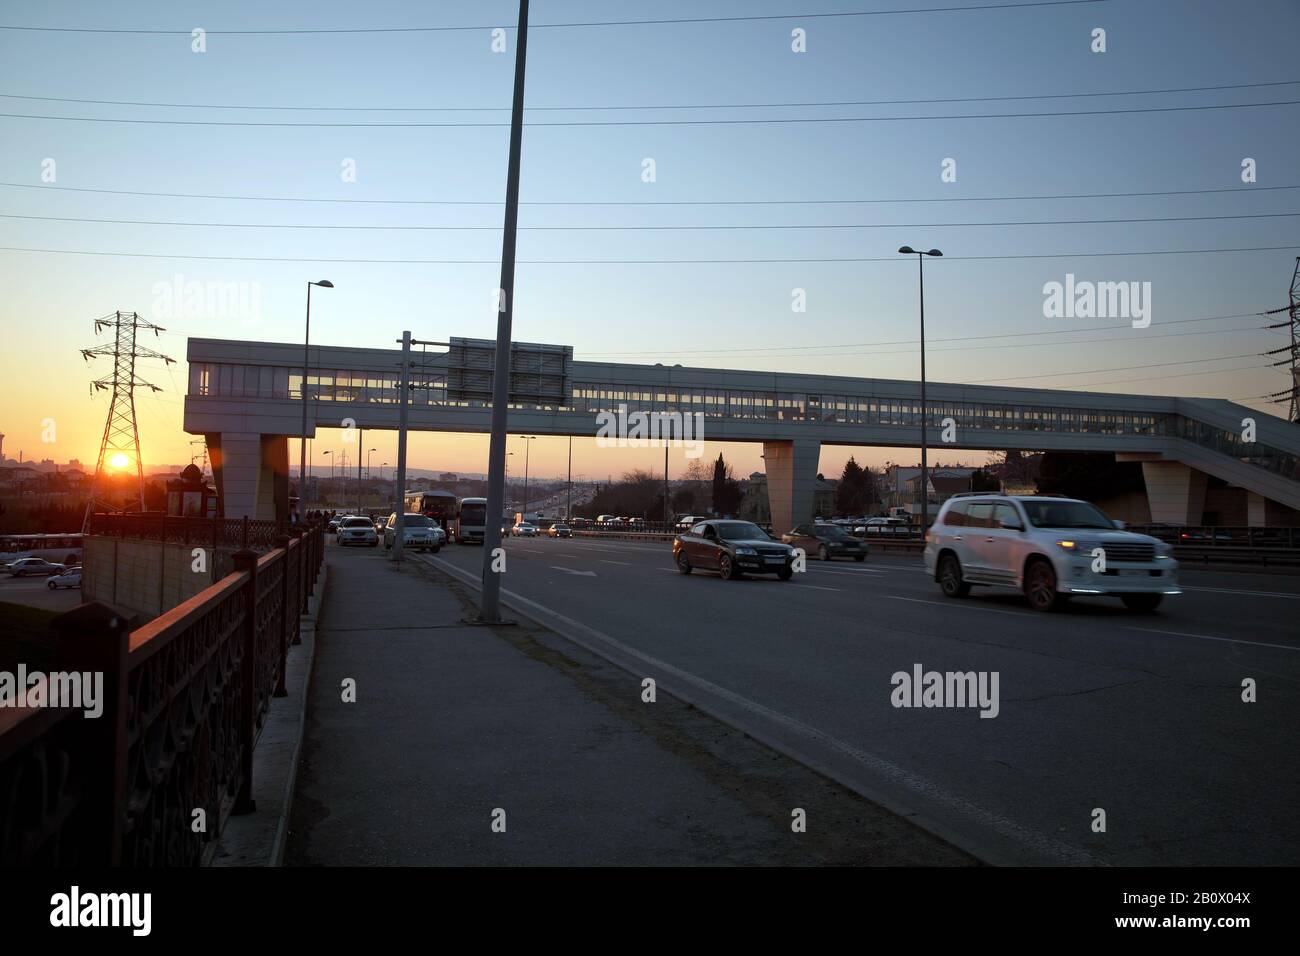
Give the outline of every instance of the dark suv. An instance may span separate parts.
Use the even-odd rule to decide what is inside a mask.
[[[717,570],[724,579],[735,580],[745,573],[776,574],[782,581],[791,579],[794,548],[773,539],[754,524],[748,521],[711,519],[697,524],[673,539],[673,556],[678,569],[684,575],[696,569]]]

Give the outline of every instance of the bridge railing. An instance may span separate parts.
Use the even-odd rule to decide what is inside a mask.
[[[215,550],[223,548],[247,548],[260,551],[271,550],[275,536],[285,531],[287,527],[274,521],[243,518],[228,519],[190,516],[173,516],[146,514],[119,514],[97,513],[91,516],[89,533],[95,535],[167,542],[188,545],[206,545]]]
[[[235,570],[203,592],[132,632],[105,604],[84,604],[54,620],[58,672],[102,675],[101,714],[92,718],[79,708],[31,706],[0,710],[0,866],[190,866],[202,863],[229,814],[255,810],[251,789],[254,747],[273,696],[284,696],[288,646],[300,642],[299,626],[324,556],[321,525],[308,525],[293,536],[280,535],[265,555],[245,549],[234,554]],[[55,685],[48,676],[37,682],[51,691]]]

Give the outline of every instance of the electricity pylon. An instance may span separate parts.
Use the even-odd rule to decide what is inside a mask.
[[[1273,364],[1277,366],[1290,365],[1291,388],[1266,396],[1276,404],[1289,403],[1287,418],[1292,422],[1300,423],[1300,257],[1297,257],[1290,289],[1290,297],[1287,321],[1267,326],[1267,328],[1290,328],[1290,345],[1264,353],[1268,355],[1287,353],[1288,357]]]
[[[106,496],[105,481],[107,469],[124,470],[129,462],[135,462],[140,511],[145,511],[143,473],[134,403],[134,389],[139,386],[159,393],[162,389],[136,377],[134,361],[138,358],[158,358],[169,364],[175,362],[169,356],[137,346],[137,331],[143,329],[158,333],[165,330],[143,319],[136,313],[118,312],[95,321],[96,335],[106,328],[114,329],[114,344],[80,350],[86,361],[102,356],[113,356],[113,373],[91,383],[91,392],[111,390],[111,401],[83,523],[82,534],[89,533],[90,519],[97,506],[112,508],[112,503]]]

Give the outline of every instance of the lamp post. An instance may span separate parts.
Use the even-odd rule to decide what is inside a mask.
[[[302,407],[300,442],[300,468],[299,473],[300,499],[305,499],[307,421],[307,387],[309,368],[310,315],[311,289],[313,285],[325,288],[333,288],[333,284],[328,280],[321,280],[314,282],[308,281],[307,286],[306,319],[304,337],[304,358],[300,391],[301,391]]]
[[[325,456],[330,456],[329,460],[330,462],[330,476],[332,480],[333,474],[333,459],[331,450],[325,450],[322,454]],[[324,495],[321,496],[324,498]]]
[[[921,461],[919,481],[921,497],[921,532],[924,537],[928,532],[927,432],[926,377],[925,360],[923,261],[926,256],[941,257],[943,253],[935,248],[923,253],[908,246],[903,246],[897,251],[901,254],[917,256],[919,274],[920,334],[920,389]]]
[[[529,454],[532,441],[536,440],[536,436],[520,436],[526,442],[525,467],[525,477],[522,512],[526,515],[528,511],[529,468]]]
[[[383,468],[390,464],[386,462],[381,462],[380,475],[379,479],[381,483],[384,481],[383,472]]]

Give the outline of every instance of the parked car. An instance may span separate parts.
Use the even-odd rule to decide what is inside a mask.
[[[753,523],[748,521],[711,519],[700,523],[674,537],[672,545],[674,560],[680,573],[689,575],[694,569],[717,570],[724,579],[734,580],[746,573],[761,574],[776,574],[782,581],[791,579],[794,548],[773,539]]]
[[[520,522],[513,525],[510,532],[511,536],[534,537],[537,535],[537,529],[535,525],[525,522]]]
[[[555,538],[568,538],[572,537],[572,531],[568,525],[562,524],[554,524],[548,530],[548,536]]]
[[[854,529],[854,533],[871,535],[882,534],[910,534],[910,526],[907,520],[901,518],[887,517],[873,517],[858,525]]]
[[[783,542],[793,547],[802,548],[808,556],[827,561],[836,558],[851,558],[859,562],[864,561],[870,551],[867,543],[853,537],[837,524],[829,523],[812,523],[799,526],[781,536]]]
[[[343,521],[353,516],[347,515],[338,515],[329,521],[326,529],[327,533],[336,534]]]
[[[1166,595],[1181,594],[1177,581],[1178,566],[1170,545],[1150,536],[1126,531],[1089,502],[1059,497],[1000,497],[996,495],[971,495],[947,500],[926,536],[924,554],[926,567],[947,597],[966,597],[973,585],[1009,586],[1021,590],[1034,610],[1057,610],[1073,595],[1115,595],[1134,611],[1154,611]]]
[[[372,520],[366,517],[348,517],[343,520],[337,531],[337,541],[340,546],[358,545],[373,547],[377,547],[379,539]]]
[[[63,573],[65,569],[65,565],[50,562],[43,558],[28,557],[16,560],[10,563],[5,570],[15,578],[33,575],[55,575]]]
[[[47,587],[51,590],[56,590],[60,588],[80,588],[82,584],[82,568],[78,566],[67,569],[61,573],[48,578]]]
[[[406,513],[403,517],[403,547],[414,550],[438,552],[441,545],[441,540],[438,534],[441,530],[428,516],[417,513]],[[389,517],[385,525],[384,538],[385,550],[391,550],[395,543],[397,515],[394,511]]]

